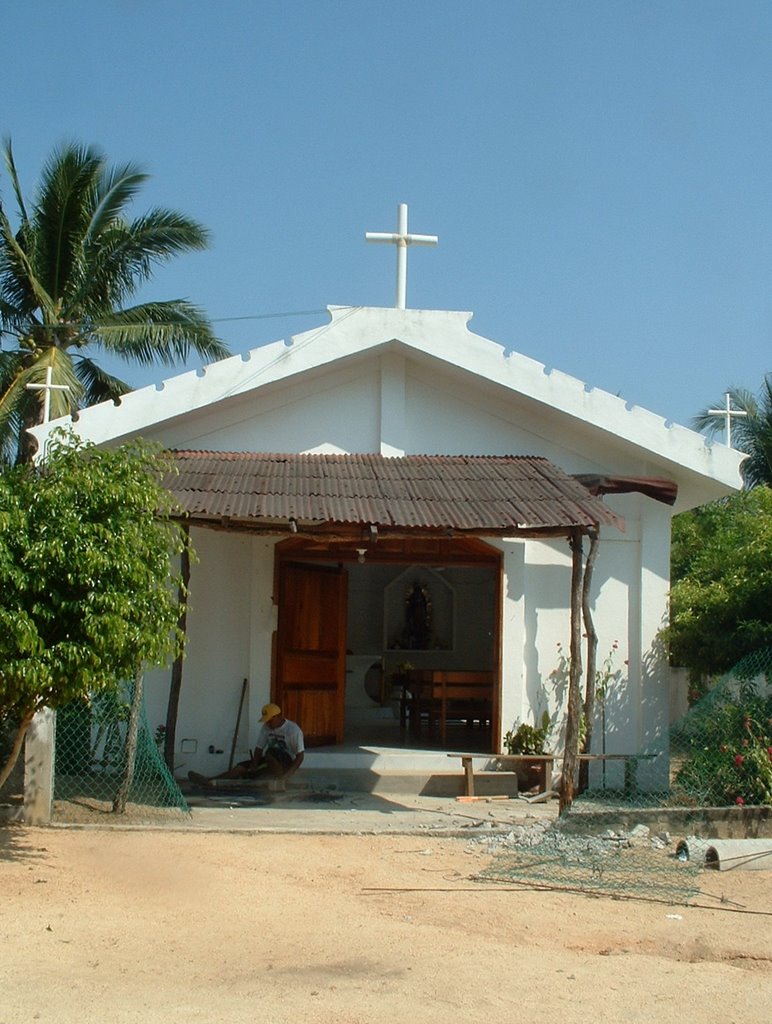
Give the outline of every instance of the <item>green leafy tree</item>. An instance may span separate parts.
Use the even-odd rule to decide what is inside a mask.
[[[43,383],[50,367],[53,383],[69,389],[51,392],[51,415],[62,416],[84,406],[121,396],[130,390],[126,383],[102,370],[94,359],[95,351],[144,365],[183,362],[192,350],[204,358],[217,359],[228,354],[202,311],[185,299],[127,304],[151,275],[154,267],[182,253],[205,248],[209,240],[204,227],[180,213],[158,207],[130,220],[126,214],[148,176],[132,164],[112,168],[98,150],[71,143],[55,150],[44,167],[34,201],[29,205],[23,195],[9,141],[3,153],[17,207],[18,223],[14,226],[0,200],[0,327],[4,341],[11,338],[11,348],[0,351],[0,461],[30,461],[33,442],[24,429],[41,421],[42,391],[30,391],[26,385]]]
[[[676,775],[676,784],[686,795],[687,800],[710,806],[745,805],[772,805],[772,690],[768,688],[769,674],[759,669],[772,664],[772,648],[747,658],[734,667],[732,676],[724,679],[673,729],[671,736],[671,750],[682,763]]]
[[[750,488],[762,485],[772,487],[772,374],[766,374],[758,397],[746,389],[731,387],[728,392],[732,407],[746,414],[732,419],[732,446],[741,451],[747,453],[749,457],[743,466],[743,474],[746,486]],[[705,409],[694,420],[695,428],[706,432],[710,436],[714,436],[723,429],[725,422]]]
[[[157,448],[139,440],[112,450],[99,449],[56,431],[43,469],[22,465],[0,472],[0,719],[17,723],[16,741],[0,777],[0,787],[12,769],[31,718],[42,706],[57,708],[77,698],[85,698],[141,676],[144,666],[162,664],[176,653],[182,640],[178,630],[177,576],[172,569],[172,557],[182,549],[182,530],[169,518],[173,510],[172,497],[162,485],[162,475],[171,469],[170,460]]]
[[[673,520],[671,618],[666,634],[670,647],[671,663],[689,667],[693,681],[727,671],[744,656],[772,643],[772,489],[760,486],[680,515]]]

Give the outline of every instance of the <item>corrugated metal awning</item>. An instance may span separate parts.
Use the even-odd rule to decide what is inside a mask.
[[[577,528],[586,532],[607,524],[623,529],[625,523],[579,482],[546,459],[527,456],[412,455],[392,458],[373,454],[277,454],[238,452],[174,451],[179,475],[165,482],[192,523],[277,531],[374,526],[380,531],[464,532],[500,535],[550,535],[567,533]]]

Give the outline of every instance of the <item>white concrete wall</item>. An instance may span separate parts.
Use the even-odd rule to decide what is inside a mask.
[[[188,637],[176,734],[175,773],[184,774],[192,769],[209,775],[227,769],[244,678],[249,680],[234,759],[247,758],[258,728],[259,709],[270,697],[271,634],[275,626],[275,614],[271,598],[273,579],[273,541],[232,533],[193,529],[190,536],[199,560],[192,566],[188,618]],[[146,703],[151,731],[166,721],[170,673],[168,669],[149,674],[146,683]]]
[[[667,732],[669,713],[669,668],[658,638],[668,610],[669,509],[653,500],[630,494],[606,500],[626,516],[626,533],[604,528],[593,579],[592,604],[598,639],[598,670],[611,657],[611,680],[606,701],[605,752],[627,753],[656,747]],[[502,734],[523,720],[535,725],[545,709],[556,720],[550,746],[561,748],[567,697],[567,662],[570,638],[569,601],[571,577],[571,554],[566,540],[502,543],[507,580],[503,597],[502,680]],[[639,767],[639,782],[654,786],[668,768],[665,757]],[[600,714],[594,725],[594,751],[599,752],[603,743]],[[607,766],[607,773],[616,771],[618,766]]]

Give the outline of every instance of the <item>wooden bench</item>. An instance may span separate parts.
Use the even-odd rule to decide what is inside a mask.
[[[469,797],[475,797],[474,780],[474,758],[485,758],[497,763],[515,766],[529,762],[539,762],[543,767],[542,779],[544,788],[538,795],[544,799],[548,799],[551,794],[551,779],[554,762],[557,758],[557,754],[537,755],[504,755],[458,754],[448,753],[448,757],[461,759],[465,785],[464,796]]]
[[[448,757],[461,759],[465,783],[465,796],[469,797],[474,796],[474,758],[486,757],[507,769],[516,770],[518,765],[534,762],[543,766],[542,789],[532,796],[520,795],[531,803],[544,802],[559,795],[552,791],[551,784],[555,760],[562,760],[563,755],[555,753],[538,755],[523,754],[519,755],[501,754],[482,755],[478,754],[459,754],[451,753]],[[578,762],[599,762],[624,761],[624,793],[633,793],[637,787],[636,773],[638,761],[653,759],[657,754],[581,754],[577,757]]]
[[[400,719],[403,726],[408,723],[413,734],[420,735],[424,718],[430,731],[438,727],[441,744],[446,745],[448,721],[464,721],[470,725],[477,720],[482,725],[490,726],[493,708],[493,673],[489,671],[459,670],[411,670],[404,680]]]

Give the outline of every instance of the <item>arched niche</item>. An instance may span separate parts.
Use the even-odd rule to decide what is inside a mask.
[[[384,593],[384,650],[388,652],[403,651],[452,651],[454,646],[455,622],[455,597],[453,588],[439,571],[423,566],[409,566],[386,586]]]

